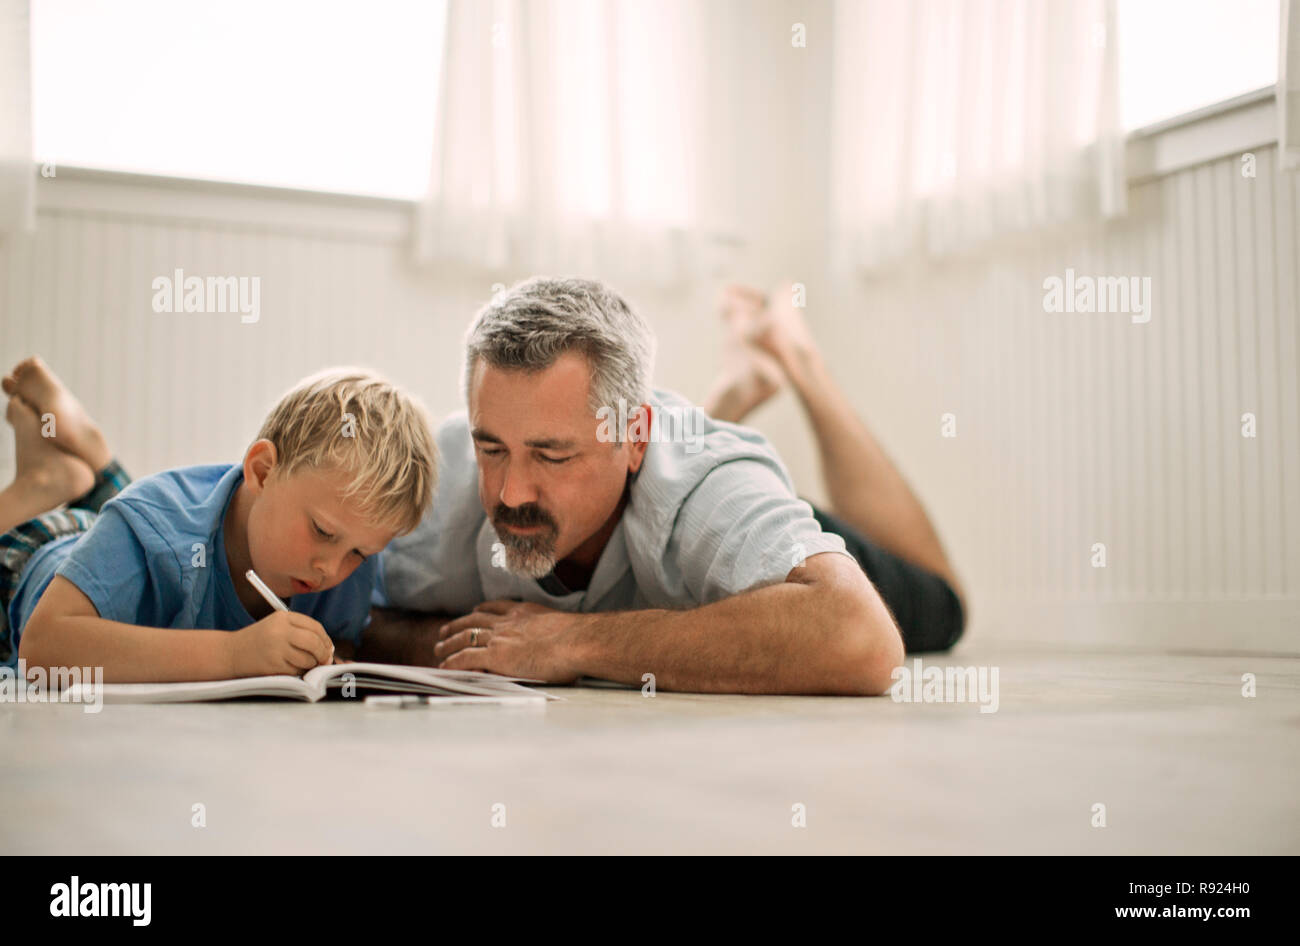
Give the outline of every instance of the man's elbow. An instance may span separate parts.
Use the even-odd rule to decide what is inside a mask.
[[[841,636],[843,641],[839,663],[843,676],[841,680],[842,691],[847,695],[875,696],[887,692],[893,684],[895,669],[904,663],[905,649],[899,629],[883,603],[876,595],[874,601],[858,598],[846,611],[841,619]]]
[[[904,649],[901,639],[894,629],[892,640],[872,640],[864,645],[859,645],[844,664],[851,672],[847,682],[847,691],[853,695],[876,696],[888,692],[894,681],[894,671],[904,662]]]

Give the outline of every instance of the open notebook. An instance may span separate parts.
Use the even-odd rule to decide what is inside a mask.
[[[159,703],[212,701],[243,697],[277,697],[313,702],[323,699],[329,690],[342,690],[351,683],[356,690],[345,694],[360,697],[367,692],[380,693],[414,694],[433,697],[478,697],[474,702],[518,702],[521,696],[543,702],[560,698],[521,685],[520,679],[481,672],[374,663],[355,662],[317,666],[302,676],[276,675],[199,682],[102,684],[102,700],[106,703]],[[81,683],[70,689],[84,691],[68,699],[93,701],[92,684]]]

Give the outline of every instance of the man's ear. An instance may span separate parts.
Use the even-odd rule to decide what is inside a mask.
[[[650,404],[643,403],[633,410],[629,417],[626,438],[629,445],[629,472],[637,473],[644,459],[645,452],[650,441],[653,419],[653,410]]]
[[[258,439],[248,449],[243,463],[245,482],[255,494],[259,492],[265,487],[267,479],[277,463],[278,455],[275,445],[268,439]]]

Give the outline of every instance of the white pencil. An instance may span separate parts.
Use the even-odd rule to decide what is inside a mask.
[[[260,578],[253,569],[249,569],[245,574],[250,583],[266,601],[270,606],[279,611],[289,611],[288,607]]]
[[[246,573],[246,577],[250,583],[274,610],[288,612],[289,608],[260,578],[253,569],[249,569]],[[332,662],[335,649],[331,641],[331,660]]]

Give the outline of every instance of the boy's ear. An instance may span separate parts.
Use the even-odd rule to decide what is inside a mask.
[[[276,465],[277,459],[277,453],[275,445],[267,439],[259,439],[248,448],[244,461],[244,471],[245,483],[256,493],[261,491],[265,486],[267,478]]]

